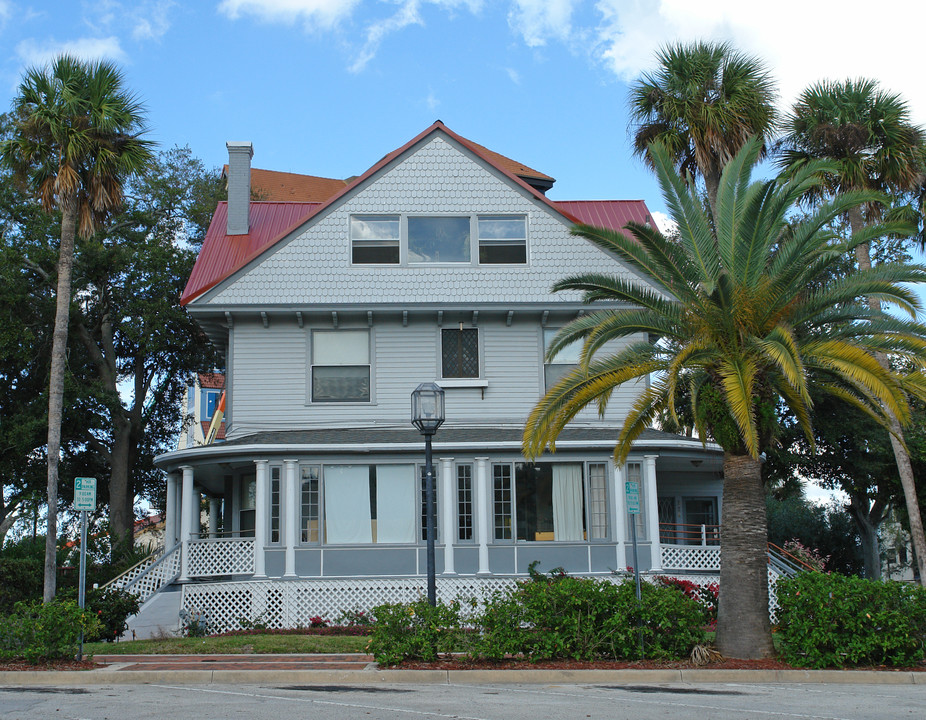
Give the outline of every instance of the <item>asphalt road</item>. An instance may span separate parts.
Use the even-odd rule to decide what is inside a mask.
[[[722,720],[750,718],[773,720],[780,718],[807,720],[896,720],[926,718],[926,685],[806,684],[802,685],[698,683],[617,685],[597,684],[528,685],[410,684],[302,686],[249,685],[139,685],[32,687],[0,686],[0,717],[4,720],[186,720],[278,720],[296,718],[410,720],[457,718],[464,720],[533,720],[598,718],[612,720],[635,720],[655,718]]]

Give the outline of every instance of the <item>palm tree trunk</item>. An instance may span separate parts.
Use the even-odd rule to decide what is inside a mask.
[[[43,601],[48,604],[56,595],[58,475],[63,409],[64,384],[74,249],[76,234],[76,196],[72,194],[62,202],[62,219],[59,252],[55,315],[50,369],[47,453],[47,515],[44,569]]]
[[[890,424],[890,440],[904,495],[910,526],[910,532],[919,575],[919,583],[926,588],[926,536],[924,530],[910,457],[905,445],[902,429],[899,421],[891,411],[886,409]],[[860,271],[871,268],[871,263],[868,243],[864,243],[856,247],[856,256]],[[864,227],[864,219],[860,208],[856,207],[849,214],[850,227],[853,234]],[[880,310],[881,304],[877,298],[869,298],[869,305],[874,309]],[[888,368],[887,357],[879,353],[877,358],[882,367]]]
[[[748,455],[725,452],[724,459],[723,503],[721,526],[721,561],[716,642],[718,650],[727,657],[754,659],[769,657],[774,653],[769,616],[766,503],[761,474],[761,462]],[[736,518],[738,522],[726,522],[723,518]]]

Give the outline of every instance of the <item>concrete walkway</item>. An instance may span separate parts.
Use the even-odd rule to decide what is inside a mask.
[[[926,685],[926,672],[895,671],[673,669],[645,670],[563,670],[541,669],[491,670],[411,670],[379,669],[370,655],[100,655],[94,658],[100,667],[87,671],[0,671],[0,686],[60,686],[144,684],[203,685],[213,684],[364,685],[397,684],[556,684],[607,683],[616,685],[690,683],[826,683]]]

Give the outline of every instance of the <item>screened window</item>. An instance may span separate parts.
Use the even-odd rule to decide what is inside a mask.
[[[241,477],[239,488],[239,529],[241,537],[254,537],[255,531],[256,484],[256,475],[250,475]]]
[[[645,537],[645,525],[643,509],[645,508],[645,500],[644,495],[645,491],[642,474],[642,463],[631,462],[626,464],[626,480],[637,482],[639,487],[640,507],[641,512],[638,514],[627,514],[628,540],[631,539],[629,534],[631,522],[635,524],[637,540],[639,540]]]
[[[301,519],[300,523],[301,533],[301,543],[317,543],[319,539],[319,466],[313,465],[311,466],[300,466],[300,491]]]
[[[274,544],[280,543],[281,539],[280,514],[281,480],[281,467],[271,467],[270,470],[270,542]]]
[[[380,216],[354,216],[350,218],[350,231],[352,255],[352,263],[357,264],[398,264],[400,260],[400,219],[398,215],[382,215]]]
[[[545,390],[549,390],[564,376],[578,366],[583,345],[582,341],[577,341],[565,346],[551,361],[545,361],[544,372]],[[543,334],[545,359],[547,352],[559,330],[555,329],[544,329]]]
[[[480,374],[478,328],[461,328],[459,329],[445,329],[441,331],[442,355],[442,378],[478,378]]]
[[[408,217],[407,222],[408,248],[408,263],[439,263],[470,262],[471,257],[470,244],[470,217]]]
[[[426,490],[426,466],[420,464],[419,468],[420,490],[420,537],[422,541],[427,541],[427,513]],[[435,518],[435,539],[439,538],[440,512],[436,509],[440,507],[438,497],[439,489],[439,485],[437,477],[437,467],[433,467],[432,471],[434,474],[434,490],[436,517]]]
[[[589,528],[589,540],[604,540],[608,537],[607,508],[607,465],[603,463],[589,463],[588,468]]]
[[[585,515],[582,468],[581,464],[561,463],[517,463],[515,480],[516,494],[517,539],[527,541],[579,541],[585,539]]]
[[[324,467],[323,492],[325,539],[328,544],[416,543],[416,515],[419,499],[416,487],[414,465],[382,465],[378,466],[358,465],[333,465]]]
[[[457,504],[458,526],[458,541],[473,541],[473,466],[469,464],[459,464],[457,468]]]
[[[495,540],[512,540],[512,473],[510,464],[493,464],[493,500],[494,536]]]
[[[479,254],[479,263],[484,264],[523,264],[527,262],[526,217],[494,216],[480,216],[478,220]]]
[[[312,336],[311,402],[370,402],[370,370],[369,333],[364,330],[345,330],[343,331],[314,331]]]

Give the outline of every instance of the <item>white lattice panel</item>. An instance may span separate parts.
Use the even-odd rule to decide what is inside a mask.
[[[688,572],[709,571],[720,571],[720,548],[716,546],[694,546],[672,545],[661,545],[661,557],[663,570],[680,570]]]
[[[116,589],[122,589],[147,572],[147,571],[159,558],[159,553],[155,552],[150,555],[108,583],[104,585],[104,588],[109,587]]]
[[[143,603],[162,587],[170,583],[179,576],[181,555],[179,544],[169,552],[157,560],[145,573],[138,577],[131,583],[126,585],[126,589],[136,594],[139,598],[140,603]]]
[[[194,577],[223,576],[227,575],[250,574],[254,573],[254,551],[255,543],[253,538],[248,539],[232,538],[218,538],[189,541],[189,574]]]

